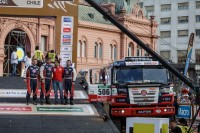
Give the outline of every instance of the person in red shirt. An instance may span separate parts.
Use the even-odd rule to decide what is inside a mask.
[[[58,89],[60,93],[60,97],[61,103],[62,104],[64,103],[63,90],[63,81],[62,83],[63,79],[63,75],[64,69],[61,65],[60,67],[59,61],[55,61],[55,67],[53,69],[53,86],[55,98],[55,104],[58,104]]]

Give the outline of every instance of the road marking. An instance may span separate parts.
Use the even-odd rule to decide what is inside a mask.
[[[0,98],[25,98],[26,96],[27,90],[23,89],[0,89]],[[74,99],[88,99],[88,97],[85,91],[81,90],[75,90],[74,97]],[[50,96],[52,98],[54,98],[54,93],[52,89]],[[40,96],[40,89],[38,92],[38,96]]]
[[[84,104],[66,105],[35,105],[29,104],[31,105],[19,104],[12,104],[2,103],[4,104],[0,104],[0,115],[9,115],[7,114],[14,115],[51,115],[62,115],[79,116],[99,116],[98,112],[92,104]]]

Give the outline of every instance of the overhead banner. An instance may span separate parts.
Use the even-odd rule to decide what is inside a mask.
[[[184,74],[186,76],[189,66],[190,60],[191,60],[193,45],[194,37],[194,33],[191,33],[188,45],[187,56],[185,65]]]
[[[17,7],[32,8],[43,8],[43,0],[0,0],[0,7]]]

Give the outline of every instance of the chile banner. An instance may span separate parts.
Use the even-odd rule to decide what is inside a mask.
[[[188,70],[191,57],[192,53],[193,45],[194,37],[194,33],[191,33],[189,41],[188,46],[187,56],[185,65],[184,74],[186,76]]]

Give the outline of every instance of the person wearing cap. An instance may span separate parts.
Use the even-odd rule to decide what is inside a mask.
[[[40,68],[40,72],[41,84],[40,101],[41,105],[43,105],[44,101],[44,94],[45,96],[46,104],[51,104],[50,101],[50,95],[52,87],[52,80],[53,70],[53,66],[51,64],[51,58],[47,58],[46,60],[46,64],[45,62]]]
[[[180,102],[182,104],[190,104],[191,103],[189,99],[189,95],[188,94],[184,94],[183,93],[182,98]]]

